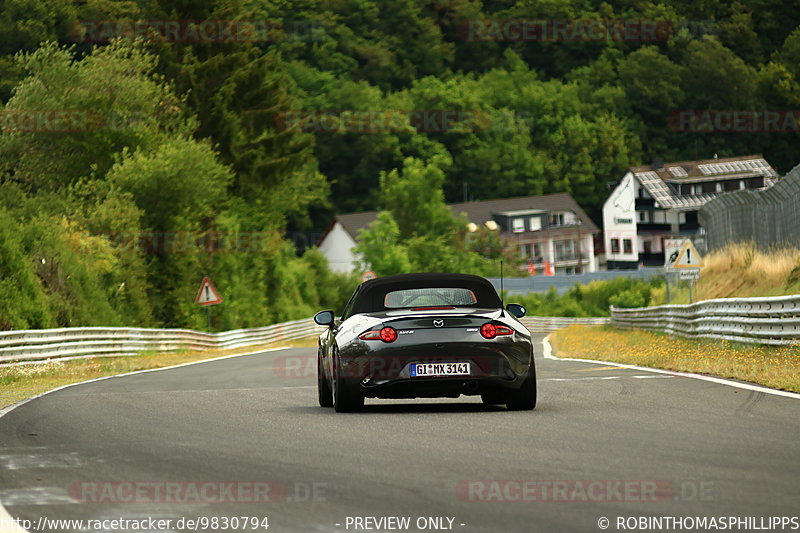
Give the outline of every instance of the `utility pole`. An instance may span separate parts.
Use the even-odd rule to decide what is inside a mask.
[[[575,210],[570,209],[575,218],[575,223],[577,227],[578,250],[578,265],[576,269],[576,274],[583,274],[582,251],[582,237],[581,233],[582,219],[580,218]]]

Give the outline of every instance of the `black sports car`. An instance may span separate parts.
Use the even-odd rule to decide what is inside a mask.
[[[321,311],[313,317],[317,324],[329,327],[319,338],[318,365],[319,404],[324,407],[334,407],[337,412],[361,410],[365,397],[378,398],[455,397],[462,395],[480,395],[485,404],[505,404],[509,410],[532,410],[536,403],[536,386],[533,350],[529,331],[517,320],[525,315],[525,307],[511,303],[504,310],[500,298],[489,281],[478,276],[459,274],[421,273],[383,277],[364,282],[355,291],[346,305],[341,320],[336,319],[332,311]]]

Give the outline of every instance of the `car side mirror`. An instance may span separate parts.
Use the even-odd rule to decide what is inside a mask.
[[[506,308],[513,316],[517,318],[521,318],[525,316],[527,310],[524,305],[519,304],[511,303],[506,306]]]
[[[332,327],[334,324],[334,315],[333,311],[326,310],[318,312],[314,317],[314,320],[316,324],[323,326]]]

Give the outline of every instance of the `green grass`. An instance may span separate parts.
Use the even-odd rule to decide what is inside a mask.
[[[572,326],[557,331],[549,336],[556,355],[567,357],[597,359],[613,362],[733,378],[787,391],[800,392],[800,344],[781,346],[769,346],[708,339],[686,339],[665,334],[640,330],[620,330],[607,326]]]

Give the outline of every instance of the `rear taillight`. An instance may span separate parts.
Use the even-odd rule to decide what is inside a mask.
[[[380,330],[380,337],[382,341],[389,343],[394,342],[398,336],[397,331],[393,328],[389,327],[385,327]]]
[[[395,329],[387,326],[379,330],[374,330],[366,332],[359,336],[359,339],[364,340],[382,340],[383,342],[390,343],[396,340],[398,335]]]
[[[481,326],[480,331],[481,335],[485,338],[490,339],[503,335],[510,335],[515,332],[510,328],[505,326],[492,324],[493,323],[487,323]]]

